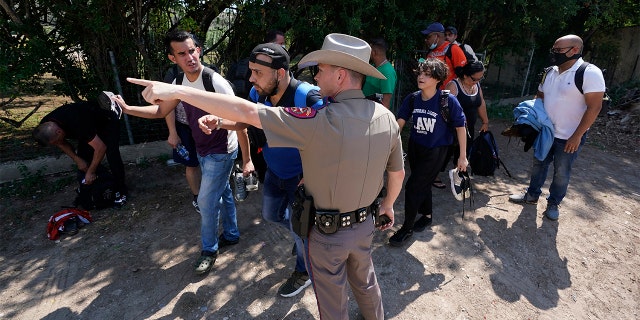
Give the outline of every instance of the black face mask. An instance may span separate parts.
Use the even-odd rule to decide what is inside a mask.
[[[549,58],[550,63],[553,65],[559,66],[568,61],[573,59],[577,59],[581,57],[581,54],[576,54],[567,58],[566,53],[550,53]]]

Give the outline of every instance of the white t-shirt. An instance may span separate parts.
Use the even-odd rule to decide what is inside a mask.
[[[218,93],[222,93],[231,95],[235,95],[233,89],[226,79],[223,78],[219,73],[215,72],[212,78],[212,83],[214,88]],[[189,81],[186,75],[183,79],[182,85],[195,88],[206,91],[203,81],[202,77],[203,69],[200,73],[197,79],[193,82]],[[175,109],[175,116],[177,121],[183,124],[188,125],[188,121],[182,103],[183,102],[179,102]],[[176,84],[176,80],[175,78],[171,84]],[[183,74],[179,75],[183,77]]]
[[[580,122],[587,108],[584,97],[575,85],[575,74],[580,65],[584,62],[582,58],[579,58],[572,67],[560,74],[557,66],[553,66],[551,70],[549,70],[543,83],[539,86],[538,90],[544,93],[544,97],[543,101],[545,110],[554,125],[554,138],[567,139],[574,133]],[[589,64],[585,70],[583,81],[583,93],[605,92],[605,82],[601,70],[593,64]]]

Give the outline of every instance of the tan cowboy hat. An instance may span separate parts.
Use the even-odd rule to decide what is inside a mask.
[[[326,36],[321,49],[312,52],[306,55],[300,60],[299,65],[300,69],[311,66],[316,65],[320,63],[337,66],[352,70],[362,74],[371,76],[380,79],[385,79],[387,78],[368,62],[370,58],[371,48],[368,43],[361,39],[343,34],[333,33]]]

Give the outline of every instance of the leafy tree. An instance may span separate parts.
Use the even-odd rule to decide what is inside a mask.
[[[21,94],[42,91],[39,78],[49,72],[63,81],[56,90],[76,100],[92,98],[100,91],[115,88],[114,70],[111,62],[113,57],[120,77],[131,76],[160,79],[169,64],[162,42],[165,32],[175,28],[187,29],[206,41],[205,47],[209,60],[225,68],[248,54],[270,29],[279,29],[286,33],[288,49],[293,57],[318,49],[329,32],[342,32],[366,39],[382,35],[390,44],[390,56],[397,61],[413,61],[425,47],[420,31],[433,21],[456,26],[461,32],[460,39],[487,53],[492,65],[501,65],[505,55],[525,56],[532,46],[536,48],[535,65],[545,65],[546,50],[558,36],[570,33],[580,35],[589,43],[598,30],[612,30],[621,26],[637,25],[640,21],[640,6],[636,0],[561,0],[474,0],[464,1],[436,0],[426,3],[421,1],[367,0],[322,1],[318,0],[246,0],[241,1],[161,0],[94,0],[84,1],[36,0],[0,0],[0,57],[4,63],[0,67],[0,107],[4,107]],[[138,88],[124,85],[125,94],[132,95]],[[590,45],[586,51],[597,52],[599,45]],[[605,57],[607,53],[595,55]]]

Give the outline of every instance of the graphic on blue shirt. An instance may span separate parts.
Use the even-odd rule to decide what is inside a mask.
[[[449,95],[449,102],[451,125],[444,121],[440,112],[440,90],[435,95],[428,100],[423,101],[420,94],[410,94],[404,99],[396,117],[412,123],[412,127],[410,135],[410,139],[427,148],[431,148],[453,144],[454,137],[455,132],[452,128],[465,126],[465,117],[461,107],[455,96]],[[411,104],[410,99],[415,99]],[[413,110],[410,109],[413,105]]]

